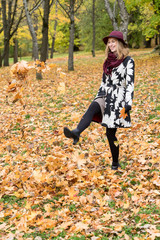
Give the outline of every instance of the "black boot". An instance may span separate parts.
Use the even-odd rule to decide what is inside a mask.
[[[64,127],[64,135],[68,138],[73,138],[73,143],[74,145],[79,141],[80,133],[78,129],[77,128],[71,131],[72,130],[70,130],[66,127]]]
[[[122,168],[120,167],[122,166],[118,163],[120,162],[116,163],[112,162],[112,164],[111,169],[114,170],[118,170],[118,167]]]

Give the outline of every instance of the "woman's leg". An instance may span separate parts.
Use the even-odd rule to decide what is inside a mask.
[[[119,165],[120,167],[118,159],[119,157],[119,144],[115,135],[116,135],[117,128],[107,128],[106,131],[106,135],[108,139],[110,148],[111,149],[112,159],[113,160],[112,163],[112,169],[116,170],[116,168],[117,170]]]
[[[89,126],[92,121],[94,115],[97,114],[101,113],[101,109],[99,103],[95,102],[94,100],[90,105],[89,107],[81,119],[78,125],[77,124],[77,129],[78,129],[80,133],[84,131],[88,126],[89,128]]]
[[[99,104],[97,102],[93,101],[90,105],[89,107],[81,119],[78,125],[77,124],[77,128],[71,131],[72,130],[70,130],[66,127],[64,128],[64,132],[65,136],[69,138],[73,138],[74,140],[73,144],[75,144],[79,141],[80,133],[84,131],[87,127],[89,127],[90,124],[92,120],[94,115],[97,114],[101,113],[101,109]]]

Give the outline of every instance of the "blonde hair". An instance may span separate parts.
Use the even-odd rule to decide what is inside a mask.
[[[122,42],[117,39],[116,38],[117,42],[117,57],[118,59],[122,59],[124,56],[124,58],[128,56],[129,54],[129,48],[125,46]],[[107,60],[108,57],[108,53],[109,55],[110,50],[108,46],[108,43],[107,43],[105,51],[105,56]]]

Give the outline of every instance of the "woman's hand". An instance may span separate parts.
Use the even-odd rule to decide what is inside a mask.
[[[125,113],[127,113],[131,110],[131,106],[130,105],[126,105],[125,108]]]

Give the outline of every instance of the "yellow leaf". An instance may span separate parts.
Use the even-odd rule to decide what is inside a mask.
[[[57,65],[52,63],[48,65],[50,66],[48,67],[55,69],[53,68],[57,68]]]
[[[87,200],[87,198],[86,197],[82,195],[83,196],[80,196],[79,200],[82,205],[85,204],[86,204]]]
[[[75,200],[76,200],[78,195],[79,191],[74,189],[74,187],[72,187],[68,189],[68,194],[70,199]]]
[[[76,230],[77,231],[87,230],[88,228],[88,224],[86,224],[82,222],[79,222],[75,224]]]
[[[67,221],[69,222],[64,222],[58,227],[61,229],[66,229],[74,223],[71,221]]]
[[[66,77],[66,74],[64,72],[60,72],[60,78],[62,78],[62,79]]]
[[[105,214],[104,213],[103,221],[108,221],[110,218],[111,220],[112,214],[107,214],[109,213]]]
[[[57,223],[57,221],[56,220],[48,219],[40,219],[36,220],[36,222],[40,229],[42,231],[46,229],[50,229],[55,227]]]
[[[41,211],[32,211],[27,217],[28,222],[29,221],[34,221],[32,220],[36,218],[36,216],[41,214]]]
[[[7,224],[8,223],[4,223],[0,224],[0,230],[4,230]]]
[[[58,88],[59,89],[57,89],[59,94],[64,94],[65,92],[65,83],[64,82],[60,82]]]
[[[122,230],[124,226],[124,224],[119,224],[115,226],[114,229],[116,231],[122,231]]]
[[[17,229],[20,231],[27,232],[28,228],[27,225],[27,221],[26,217],[22,217],[20,220],[20,221],[17,225]]]
[[[117,147],[119,145],[119,141],[114,141],[114,145]]]
[[[45,204],[44,208],[47,213],[49,213],[53,210],[50,204]]]
[[[27,201],[26,206],[25,204],[25,209],[30,209],[32,204],[31,203]]]
[[[28,65],[26,61],[22,60],[22,61],[17,63],[17,72],[20,73],[28,72]]]
[[[8,92],[12,92],[16,90],[16,83],[12,83],[8,86],[7,91]]]
[[[13,102],[14,103],[23,97],[22,96],[19,92],[15,95]]]
[[[129,201],[126,201],[126,204],[125,202],[123,208],[126,209],[128,209],[130,205]]]

